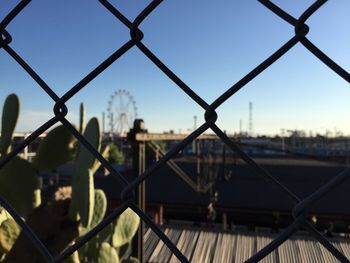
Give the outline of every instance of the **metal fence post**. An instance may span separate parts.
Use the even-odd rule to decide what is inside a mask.
[[[135,119],[133,127],[128,135],[128,139],[131,140],[133,149],[133,169],[134,173],[133,173],[135,177],[141,175],[145,170],[146,163],[145,162],[145,148],[146,146],[145,141],[140,141],[136,139],[136,134],[141,133],[145,133],[148,131],[144,129],[144,121],[141,119]],[[133,240],[133,254],[138,258],[140,262],[143,262],[143,243],[144,227],[144,223],[142,219],[139,228],[137,234]],[[146,211],[145,194],[145,181],[139,184],[135,193],[135,199],[140,209],[144,212]]]

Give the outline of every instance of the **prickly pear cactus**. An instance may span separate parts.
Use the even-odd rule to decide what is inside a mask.
[[[34,209],[26,218],[26,222],[28,225],[34,232],[47,248],[52,255],[57,255],[71,244],[78,236],[78,222],[71,220],[68,214],[70,202],[70,199],[49,202]],[[4,262],[8,263],[29,262],[46,262],[39,251],[33,248],[33,244],[24,232],[22,231],[16,241],[9,253],[7,254]]]
[[[87,227],[90,225],[92,218],[95,199],[94,196],[94,188],[93,175],[91,171],[95,161],[95,157],[82,145],[79,145],[78,148],[76,167],[75,171],[72,177],[72,202],[70,208],[70,215],[73,220],[80,218],[83,227]],[[92,118],[88,123],[85,130],[84,135],[85,139],[98,151],[100,150],[100,146],[101,140],[100,131],[98,121],[96,118]]]
[[[72,190],[73,188],[72,197],[72,202],[70,208],[70,215],[73,220],[80,220],[83,227],[88,227],[91,223],[93,214],[94,200],[94,187],[93,176],[90,170],[81,170],[77,179],[73,179],[72,186],[73,184]]]
[[[104,149],[102,150],[101,154],[107,161],[109,157],[110,147],[109,145],[106,145]],[[97,170],[98,170],[101,165],[101,163],[96,159],[91,169],[93,175],[94,174],[95,174]]]
[[[120,261],[124,262],[126,260],[131,257],[132,251],[132,246],[131,241],[127,243],[120,247],[116,248],[117,251],[120,259]]]
[[[7,219],[11,219],[12,217],[6,210],[0,207],[0,224],[1,226],[2,222],[6,221]]]
[[[34,195],[33,202],[33,206],[34,208],[39,206],[40,205],[42,201],[41,198],[41,194],[42,182],[37,176],[37,189],[35,189],[33,195]]]
[[[137,258],[131,257],[129,257],[129,258],[122,261],[124,263],[139,263],[140,262]]]
[[[13,133],[18,119],[19,111],[19,101],[18,97],[14,94],[10,94],[6,99],[4,104],[2,116],[1,138],[0,145],[0,151],[2,156],[8,153],[10,148]]]
[[[68,258],[63,261],[63,263],[80,263],[79,255],[77,251],[75,251],[75,252],[68,257]]]
[[[94,228],[94,227],[102,221],[105,215],[107,207],[107,199],[104,192],[100,189],[96,189],[94,198],[95,198],[93,214],[91,222],[89,226],[90,229]]]
[[[7,219],[1,224],[0,229],[0,252],[3,253],[8,253],[11,249],[14,244],[20,233],[20,228],[15,221],[16,220],[11,219]]]
[[[41,197],[37,194],[38,186],[38,178],[34,169],[32,165],[28,162],[16,156],[9,162],[5,166],[0,169],[0,195],[6,199],[13,207],[14,209],[22,215],[25,215],[41,202],[36,199]]]
[[[120,247],[129,242],[133,237],[136,233],[140,222],[139,218],[135,212],[129,208],[128,208],[120,215],[114,228],[114,229],[112,237],[112,243],[113,247]]]
[[[83,134],[86,140],[98,151],[100,151],[101,139],[100,129],[99,124],[97,118],[92,118],[88,123]],[[77,162],[81,168],[86,169],[91,169],[93,166],[95,161],[95,157],[91,154],[89,150],[86,149],[84,145],[79,145],[77,160]]]
[[[104,241],[101,245],[98,256],[98,263],[119,263],[120,261],[117,253],[115,249],[109,243],[105,242]]]
[[[80,260],[83,262],[97,262],[99,251],[101,243],[99,242],[98,241],[96,236],[91,239],[78,250]],[[81,233],[80,236],[82,236]]]
[[[93,228],[99,223],[102,221],[105,215],[107,207],[107,200],[105,195],[103,191],[99,189],[95,189],[95,200],[93,212],[93,216],[90,225],[86,228],[81,228],[80,231],[80,235],[83,235]],[[102,233],[100,232],[99,234],[89,241],[80,249],[79,248],[79,253],[81,256],[81,258],[95,259],[98,257],[98,253],[100,245],[100,238]]]
[[[107,207],[107,200],[105,195],[103,191],[99,189],[95,189],[95,200],[92,219],[90,224],[87,228],[81,227],[80,230],[80,234],[81,236],[85,234],[92,229],[99,223],[102,221],[105,215]],[[99,234],[89,241],[80,249],[79,248],[79,252],[82,258],[97,258],[98,251],[100,244],[99,245],[100,241],[99,238],[101,234],[101,231]]]
[[[69,161],[73,159],[74,149],[74,138],[70,131],[64,126],[60,125],[49,132],[45,138],[41,142],[38,149],[36,156],[33,161],[33,165],[39,170],[43,170],[52,169]]]
[[[102,230],[101,230],[97,236],[97,241],[100,243],[105,242],[103,241],[110,242],[111,238],[114,228],[114,224],[112,223],[108,225]]]

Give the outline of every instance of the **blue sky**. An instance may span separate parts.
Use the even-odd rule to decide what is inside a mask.
[[[165,0],[140,26],[145,36],[142,42],[187,84],[204,99],[210,103],[292,37],[295,31],[292,27],[256,1],[239,0],[235,1],[184,0],[170,1]],[[276,134],[282,129],[298,129],[323,133],[327,130],[340,130],[350,135],[350,85],[330,70],[299,43],[283,57],[218,108],[219,117],[217,124],[229,133],[239,130],[239,119],[243,124],[243,130],[248,128],[248,102],[253,101],[253,122],[255,134]],[[119,47],[129,40],[129,30],[117,20],[96,0],[67,0],[55,1],[33,0],[7,28],[14,39],[10,46],[19,53],[58,94],[62,95]],[[88,85],[71,100],[67,104],[69,111],[68,119],[76,123],[79,103],[84,101],[88,116],[101,117],[113,92],[120,89],[128,90],[133,96],[138,108],[138,115],[144,119],[148,130],[158,132],[171,129],[184,132],[193,127],[193,116],[198,115],[198,125],[203,122],[203,110],[185,94],[136,48],[133,48]],[[23,70],[4,51],[0,49],[0,95],[3,100],[10,93],[16,92],[21,98],[21,115],[17,130],[22,131],[32,130],[52,116],[53,102]],[[350,17],[348,13],[350,2],[346,0],[328,1],[307,23],[310,27],[308,38],[346,70],[350,71]],[[110,2],[131,20],[150,2],[142,0],[116,0]],[[313,1],[281,1],[273,2],[297,18]],[[0,20],[4,17],[17,1],[11,0],[1,0],[0,5]]]

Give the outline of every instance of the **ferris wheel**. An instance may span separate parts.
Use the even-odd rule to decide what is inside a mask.
[[[107,112],[109,131],[111,134],[115,134],[119,136],[125,136],[128,131],[132,128],[133,122],[137,116],[137,110],[136,103],[130,93],[123,89],[114,92],[110,99],[108,103]]]

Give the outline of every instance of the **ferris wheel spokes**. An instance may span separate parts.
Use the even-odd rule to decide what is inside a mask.
[[[124,90],[119,90],[113,93],[109,102],[108,103],[107,112],[108,112],[107,116],[109,120],[110,133],[119,136],[125,136],[131,127],[134,120],[137,116],[137,109],[136,104],[133,98],[128,91]]]

